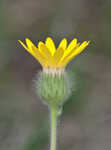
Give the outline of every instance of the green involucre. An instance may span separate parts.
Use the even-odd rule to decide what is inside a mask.
[[[66,74],[58,75],[54,75],[50,74],[42,73],[40,77],[39,84],[39,92],[40,96],[48,105],[58,107],[62,106],[65,101],[67,98],[69,94],[68,91],[68,84],[67,79],[65,75]]]

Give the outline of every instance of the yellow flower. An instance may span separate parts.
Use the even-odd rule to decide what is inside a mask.
[[[70,61],[77,55],[81,53],[89,43],[89,41],[84,41],[82,44],[78,43],[77,44],[77,39],[75,38],[71,41],[69,45],[67,47],[67,39],[65,38],[61,41],[57,49],[56,49],[55,45],[53,41],[50,37],[47,37],[45,43],[41,42],[41,40],[38,44],[38,47],[36,47],[27,37],[26,40],[26,45],[21,41],[19,39],[19,41],[24,48],[33,56],[37,59],[44,69],[49,69],[53,71],[54,70],[64,70],[64,69],[69,62]]]

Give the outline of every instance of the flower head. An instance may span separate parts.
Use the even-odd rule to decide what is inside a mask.
[[[70,61],[77,55],[81,53],[89,43],[89,41],[84,41],[82,44],[78,43],[76,38],[71,41],[69,45],[67,45],[67,39],[65,38],[61,41],[58,47],[59,48],[56,48],[54,43],[52,39],[49,37],[47,37],[45,43],[41,41],[38,43],[38,47],[36,47],[27,37],[26,40],[26,45],[21,41],[19,39],[19,41],[24,48],[33,56],[37,59],[42,66],[45,71],[45,72],[55,73],[59,72],[61,73],[69,62]]]
[[[57,108],[60,109],[66,100],[69,96],[71,92],[72,87],[70,83],[71,83],[69,77],[64,70],[67,65],[74,57],[82,52],[89,43],[89,41],[84,41],[82,44],[78,43],[76,38],[71,41],[69,45],[67,45],[67,39],[65,38],[61,41],[58,47],[56,48],[54,43],[52,39],[49,37],[48,37],[45,42],[39,41],[37,48],[27,37],[26,40],[26,45],[21,41],[19,39],[20,44],[33,56],[35,57],[35,59],[39,61],[43,68],[43,72],[41,72],[39,79],[40,80],[35,80],[36,86],[35,86],[38,91],[39,96],[43,99],[45,103],[52,107],[52,106]]]

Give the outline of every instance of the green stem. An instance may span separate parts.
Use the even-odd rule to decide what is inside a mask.
[[[51,145],[50,146],[50,150],[56,150],[56,136],[57,132],[56,134],[57,130],[56,132],[57,126],[57,109],[55,107],[51,107],[50,109],[51,113],[51,137],[50,141],[51,139],[50,143]]]

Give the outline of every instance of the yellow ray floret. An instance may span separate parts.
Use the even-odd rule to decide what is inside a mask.
[[[38,47],[36,47],[27,37],[26,40],[26,45],[21,41],[19,39],[20,44],[33,56],[36,58],[43,67],[44,68],[50,68],[54,69],[58,68],[62,69],[66,67],[66,66],[69,62],[70,61],[76,56],[82,52],[85,48],[86,47],[88,46],[89,42],[90,41],[84,41],[82,44],[78,43],[76,38],[72,40],[68,46],[67,45],[67,39],[65,38],[61,41],[57,49],[56,49],[55,45],[53,41],[50,37],[47,37],[45,43],[40,41],[38,44]]]

